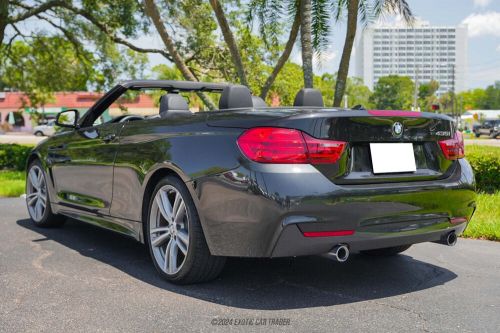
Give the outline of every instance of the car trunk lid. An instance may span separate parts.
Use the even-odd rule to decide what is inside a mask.
[[[340,160],[336,163],[315,165],[315,167],[333,182],[339,184],[359,184],[393,182],[432,180],[446,177],[453,171],[454,161],[446,159],[441,150],[439,142],[453,137],[455,131],[452,119],[443,115],[430,113],[406,111],[364,110],[344,110],[304,108],[302,109],[270,109],[270,111],[228,112],[223,115],[216,112],[207,116],[207,125],[212,126],[250,128],[262,126],[271,126],[298,129],[316,138],[348,142],[347,146]],[[374,173],[370,144],[378,143],[408,143],[412,145],[415,162],[415,170],[411,172]]]

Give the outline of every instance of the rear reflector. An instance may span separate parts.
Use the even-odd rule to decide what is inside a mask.
[[[270,127],[258,127],[247,130],[238,138],[237,142],[241,150],[246,157],[253,161],[261,163],[290,164],[319,164],[334,163],[338,161],[346,146],[346,142],[317,139],[295,129],[291,129]]]
[[[454,217],[450,219],[450,223],[453,224],[458,224],[462,223],[467,222],[467,218],[465,217]]]
[[[307,232],[303,232],[304,237],[323,237],[342,236],[347,236],[352,235],[354,234],[354,230],[340,230],[336,231],[327,231]]]
[[[463,137],[461,132],[456,131],[453,138],[447,140],[439,141],[440,146],[446,159],[451,160],[456,160],[465,157],[465,150]]]

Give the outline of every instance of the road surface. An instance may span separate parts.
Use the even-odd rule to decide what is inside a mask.
[[[163,281],[157,275],[143,246],[131,239],[78,222],[69,220],[64,227],[56,229],[36,229],[29,220],[22,199],[0,199],[0,332],[121,332],[230,331],[331,332],[498,332],[500,325],[500,243],[460,239],[454,248],[432,243],[416,245],[402,255],[391,258],[371,258],[352,256],[344,265],[319,257],[267,260],[231,259],[219,279],[210,283],[188,286],[176,286]]]

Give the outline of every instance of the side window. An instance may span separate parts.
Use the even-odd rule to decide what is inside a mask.
[[[146,90],[143,89],[139,90],[127,90],[113,101],[107,108],[107,109],[94,119],[92,126],[98,126],[107,123],[118,123],[131,120],[133,121],[142,119],[153,118],[159,115],[159,98],[164,92],[157,89],[150,89]]]

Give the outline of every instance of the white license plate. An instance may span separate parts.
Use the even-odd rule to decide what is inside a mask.
[[[389,173],[412,172],[416,172],[416,166],[413,147],[413,143],[370,143],[370,148],[373,170],[374,174],[383,173]]]

